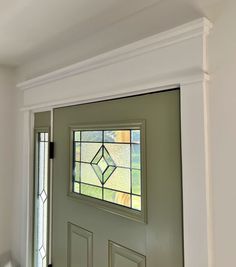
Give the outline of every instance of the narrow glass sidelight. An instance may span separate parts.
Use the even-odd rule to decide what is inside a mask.
[[[48,132],[44,131],[36,131],[35,140],[35,193],[34,216],[35,216],[34,221],[34,267],[46,267],[48,263],[47,250],[48,252],[48,215],[49,197],[48,199],[49,191],[49,174],[49,136]]]
[[[142,172],[143,167],[142,164],[142,132],[139,126],[134,127],[126,125],[125,129],[116,127],[112,128],[99,128],[72,129],[72,181],[71,192],[75,194],[100,200],[140,212],[142,211],[142,201],[144,198],[144,192],[142,185],[144,184]]]

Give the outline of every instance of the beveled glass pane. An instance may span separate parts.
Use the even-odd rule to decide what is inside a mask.
[[[100,199],[102,199],[102,188],[97,187],[88,185],[81,183],[81,194],[92,197]]]
[[[74,154],[75,158],[75,161],[80,161],[80,152],[81,154],[80,147],[81,147],[79,142],[75,142],[74,145],[74,150],[75,156]]]
[[[141,158],[140,153],[140,145],[136,144],[133,144],[131,145],[132,149],[132,168],[135,168],[140,169],[141,165],[140,162]]]
[[[76,181],[80,181],[80,163],[79,162],[75,162],[74,165],[74,180]]]
[[[103,175],[103,182],[105,183],[110,177],[115,170],[117,168],[113,166],[109,166],[106,170]]]
[[[108,165],[103,157],[102,157],[98,163],[98,165],[100,168],[102,172],[103,174],[106,169],[107,169]]]
[[[90,130],[92,131],[81,131],[81,141],[85,142],[89,141],[87,142],[102,142],[102,131],[94,131]]]
[[[130,169],[116,168],[112,175],[110,177],[107,181],[104,186],[107,188],[116,189],[114,190],[122,191],[130,193],[131,190],[131,186]]]
[[[86,163],[81,163],[81,182],[86,183],[93,185],[101,186],[101,184],[91,165]]]
[[[104,200],[117,204],[128,207],[130,207],[131,203],[130,195],[122,192],[119,192],[107,189],[104,189]]]
[[[135,194],[141,195],[141,174],[140,170],[132,170],[132,193]]]
[[[74,141],[80,141],[80,131],[74,131]]]
[[[132,198],[132,208],[140,211],[141,209],[141,197],[133,195]]]
[[[104,142],[117,142],[126,143],[130,143],[130,130],[115,130],[113,131],[104,131]]]
[[[140,144],[140,130],[132,130],[131,133],[131,141],[132,143],[136,143]]]
[[[101,146],[99,150],[97,152],[92,160],[92,162],[90,163],[94,164],[98,164],[98,163],[102,157],[103,155],[103,147]]]
[[[90,163],[93,159],[96,154],[101,146],[101,144],[99,143],[81,143],[81,161],[84,162]]]
[[[105,146],[114,162],[118,167],[130,167],[130,144],[105,144]]]
[[[80,193],[80,184],[76,182],[74,182],[74,190],[72,190],[76,193]]]
[[[106,161],[108,164],[108,165],[115,166],[115,163],[109,153],[105,147],[104,146],[103,152],[103,156]]]

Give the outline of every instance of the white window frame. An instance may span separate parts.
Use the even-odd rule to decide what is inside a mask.
[[[184,255],[185,267],[211,267],[211,228],[210,219],[211,215],[208,168],[207,99],[207,83],[209,79],[207,72],[207,38],[211,24],[208,20],[202,18],[197,20],[115,50],[76,64],[53,72],[19,84],[18,85],[23,95],[24,103],[22,107],[24,114],[24,154],[22,158],[23,174],[27,187],[27,222],[26,251],[26,267],[30,267],[32,242],[31,235],[32,216],[31,212],[32,194],[32,150],[33,146],[32,139],[33,126],[32,119],[34,112],[53,109],[57,107],[110,99],[144,93],[161,91],[179,87],[181,100],[182,165],[183,175],[183,220],[184,242]]]

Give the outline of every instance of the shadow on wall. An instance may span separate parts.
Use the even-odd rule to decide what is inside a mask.
[[[8,253],[1,254],[0,257],[0,267],[20,267],[20,266],[16,261],[12,259],[11,254],[10,252],[6,252]]]

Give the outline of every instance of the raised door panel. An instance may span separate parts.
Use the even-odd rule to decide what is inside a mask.
[[[68,251],[67,255],[68,263],[68,267],[92,267],[93,255],[92,251],[93,241],[93,237],[92,233],[76,225],[69,223],[68,224]]]

